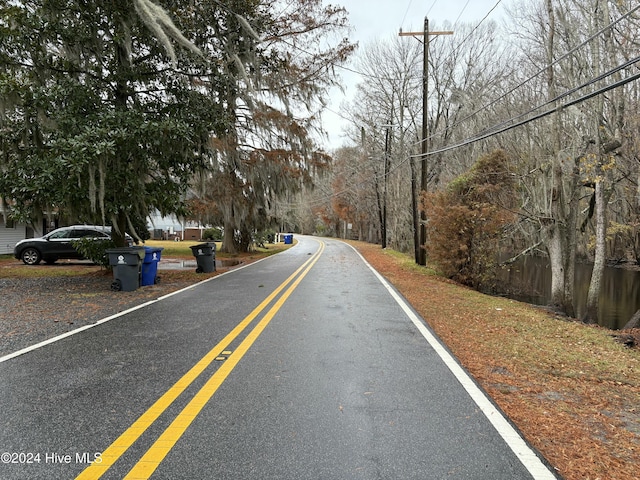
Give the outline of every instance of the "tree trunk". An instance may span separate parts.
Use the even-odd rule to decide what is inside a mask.
[[[559,152],[561,147],[560,130],[560,112],[556,111],[552,117],[552,153],[554,160],[551,205],[551,223],[546,227],[547,239],[547,249],[549,254],[552,278],[550,306],[564,313],[569,314],[573,312],[573,271],[574,259],[570,256],[575,254],[575,249],[570,249],[572,233],[575,246],[575,213],[570,211],[567,213],[565,191],[564,187],[566,181]],[[550,99],[556,98],[556,82],[553,66],[555,38],[555,18],[552,1],[546,0],[549,29],[547,39],[547,61],[549,66],[547,70],[547,86]],[[573,182],[569,189],[572,195],[574,191]],[[572,208],[572,201],[567,207]]]
[[[621,330],[626,330],[631,329],[640,328],[640,310],[638,310],[624,326]]]
[[[605,264],[606,246],[606,211],[604,187],[604,179],[599,179],[595,185],[595,197],[596,205],[595,209],[596,225],[596,235],[595,256],[591,279],[588,292],[586,313],[582,320],[584,323],[597,323],[598,319],[599,299]]]
[[[549,255],[551,271],[551,293],[550,306],[557,310],[564,311],[565,299],[565,251],[562,238],[562,234],[557,221],[554,221],[553,224],[546,228],[547,235],[547,250]]]
[[[574,304],[575,276],[576,259],[577,237],[577,223],[579,204],[579,198],[577,194],[578,176],[577,177],[577,166],[571,177],[571,199],[568,203],[569,209],[567,217],[566,238],[566,253],[564,279],[565,285],[563,309],[564,313],[572,318],[576,316]]]
[[[125,242],[126,235],[126,231],[127,221],[126,212],[120,211],[117,216],[113,218],[112,228],[111,233],[111,237],[117,248],[118,247],[126,247],[126,240]]]
[[[225,217],[224,224],[224,228],[223,239],[221,248],[221,252],[232,254],[236,254],[237,250],[234,238],[235,228],[233,222],[229,221]]]

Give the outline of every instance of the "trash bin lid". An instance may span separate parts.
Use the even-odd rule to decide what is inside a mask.
[[[109,257],[109,261],[111,266],[127,264],[125,265],[132,265],[139,264],[141,260],[145,257],[145,251],[143,247],[126,247],[122,248],[113,248],[105,250]]]
[[[144,246],[145,253],[144,259],[144,263],[156,262],[160,260],[161,256],[161,252],[165,249],[162,247],[156,247]]]

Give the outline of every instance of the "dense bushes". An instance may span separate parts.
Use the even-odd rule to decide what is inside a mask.
[[[223,232],[222,228],[218,227],[211,227],[213,228],[208,228],[204,230],[202,238],[204,239],[202,240],[209,240],[218,242],[222,241],[223,237]]]
[[[514,180],[508,170],[508,160],[504,151],[496,151],[479,159],[469,171],[452,181],[446,190],[425,195],[422,200],[422,205],[426,210],[428,218],[428,240],[426,246],[430,261],[436,264],[443,274],[454,280],[482,291],[493,291],[496,285],[500,241],[503,235],[504,227],[514,220],[514,216],[509,210],[514,201]]]
[[[104,267],[110,266],[108,256],[105,251],[110,248],[115,248],[115,243],[111,240],[98,240],[91,238],[82,238],[72,242],[73,247],[85,258],[90,260],[95,263]]]

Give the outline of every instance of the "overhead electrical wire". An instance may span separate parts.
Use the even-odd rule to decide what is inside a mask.
[[[466,43],[473,34],[482,24],[499,5],[500,4],[502,0],[498,0],[496,3],[489,11],[476,25],[468,35],[461,41],[456,50],[460,48],[465,43]],[[465,7],[463,8],[466,8],[466,4]]]
[[[614,89],[640,79],[640,72],[600,88],[557,106],[550,107],[546,110],[521,120],[515,121],[542,108],[569,96],[573,93],[607,78],[623,69],[640,62],[640,55],[581,85],[565,92],[553,99],[539,106],[532,109],[526,114],[519,115],[505,122],[496,125],[474,136],[452,145],[429,151],[425,154],[419,154],[411,155],[406,159],[395,164],[385,175],[388,176],[412,159],[439,154],[480,141],[540,119],[552,114],[558,111],[578,104]],[[314,204],[323,202],[331,198],[348,193],[356,193],[351,189],[344,189],[327,197],[313,201]],[[383,181],[385,174],[378,174],[366,182]],[[413,145],[421,144],[418,142]]]
[[[459,121],[447,127],[447,129],[452,129],[478,114],[479,113],[486,110],[513,93],[520,88],[546,71],[571,55],[608,30],[613,28],[617,24],[631,15],[636,11],[640,9],[640,4],[628,12],[601,29],[561,56],[549,65],[542,67],[535,73],[489,103],[477,109]],[[429,136],[415,143],[414,146],[420,145],[423,141],[432,139],[441,133],[437,133]],[[549,102],[533,109],[534,110],[541,108]]]
[[[460,13],[456,19],[453,24],[454,26],[458,24],[458,22],[462,16],[465,11],[471,0],[467,0],[466,4],[463,7]]]
[[[575,105],[636,80],[640,79],[640,73],[635,74],[606,86],[600,88],[595,91],[563,104],[558,107],[554,107],[526,119],[507,125],[501,127],[494,131],[490,131],[484,134],[479,134],[475,137],[471,137],[464,141],[457,144],[430,151],[427,154],[413,155],[412,158],[419,157],[428,156],[441,153],[473,143],[507,131],[539,119],[565,108]],[[640,62],[640,56],[634,59],[633,63]],[[596,83],[592,81],[588,84]],[[618,71],[617,67],[614,71]]]
[[[428,152],[427,156],[438,154],[468,145],[483,140],[526,124],[552,114],[558,110],[575,105],[636,80],[640,78],[640,73],[635,74],[560,105],[531,116],[531,114],[574,93],[608,77],[619,71],[640,61],[640,57],[637,57],[579,86],[567,91],[555,98],[525,112],[493,126],[458,143]],[[486,110],[517,90],[578,50],[640,9],[640,4],[594,34],[550,64],[540,69],[535,73],[489,103],[476,110],[455,124],[447,127],[449,130],[481,112]],[[488,13],[460,43],[457,48],[461,47],[498,6],[502,0],[498,0]],[[385,77],[371,75],[340,65],[335,64],[334,66],[364,77],[379,79],[384,79]],[[412,155],[407,159],[393,166],[385,175],[389,175],[412,158],[423,158],[425,154]],[[349,192],[353,193],[352,189],[347,189],[334,193],[324,200],[320,199],[312,203],[320,203],[326,200]],[[411,145],[418,146],[424,141],[433,138],[442,133],[436,133]],[[383,179],[385,174],[373,177],[369,182]],[[457,22],[469,3],[468,0],[456,21]],[[434,0],[430,10],[438,1]],[[294,45],[290,45],[294,48],[301,49]],[[410,0],[407,13],[411,4]]]
[[[560,110],[573,106],[627,84],[640,79],[640,72],[603,87],[556,107],[550,108],[533,116],[508,125],[504,124],[499,128],[482,133],[455,144],[430,151],[425,154],[410,155],[408,159],[402,161],[393,166],[386,174],[377,174],[365,183],[384,180],[385,175],[388,176],[403,165],[409,160],[415,158],[421,158],[446,152],[455,149],[480,141],[540,119],[552,114]],[[350,188],[341,191],[333,193],[323,199],[318,199],[311,202],[313,204],[320,204],[332,198],[348,193],[356,193]],[[619,70],[624,66],[620,65],[603,75],[610,76]],[[630,65],[640,62],[640,56],[638,56],[623,65]],[[598,81],[595,79],[587,83],[592,84]],[[563,93],[559,98],[565,96]]]
[[[431,11],[434,7],[438,1],[439,0],[434,0],[431,6],[427,11],[426,16],[428,17]]]
[[[484,130],[478,133],[479,136],[491,131],[496,131],[509,124],[529,115],[534,112],[543,108],[551,104],[555,104],[559,101],[585,88],[605,79],[622,70],[631,66],[640,61],[640,57],[636,57],[622,64],[595,78],[588,81],[577,87],[570,89],[538,106],[531,109],[525,112]]]
[[[447,127],[447,129],[452,129],[496,104],[546,71],[571,55],[602,34],[630,16],[635,12],[640,9],[640,5],[638,5],[595,33],[548,65],[541,68],[536,72],[487,104],[477,109],[454,124]],[[457,45],[456,50],[469,40],[470,37],[498,6],[502,0],[499,0],[466,37]],[[385,79],[385,77],[371,75],[348,68],[335,65],[353,73],[366,77],[377,79]],[[423,141],[430,140],[442,133],[440,132],[431,135],[424,139],[418,141],[412,146],[419,146]],[[518,118],[538,109],[542,108],[549,103],[556,100],[552,100],[542,105],[537,107],[526,113],[514,118]],[[502,124],[495,126],[489,128],[494,129]],[[507,122],[513,120],[513,118],[506,121]],[[582,86],[577,89],[583,88]]]
[[[404,23],[408,14],[409,11],[412,4],[412,0],[409,0],[407,7],[405,11],[405,13],[401,22],[401,25],[404,25]]]

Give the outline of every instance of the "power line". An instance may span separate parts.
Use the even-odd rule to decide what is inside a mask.
[[[456,50],[460,48],[475,32],[480,26],[500,4],[502,0],[498,0],[497,2],[482,19],[478,23],[466,37],[461,41]],[[466,9],[466,4],[465,7]]]
[[[401,22],[401,26],[405,24],[404,23],[408,14],[409,11],[412,4],[412,0],[409,0],[407,7],[407,8]]]
[[[567,52],[556,60],[550,64],[541,68],[535,73],[512,88],[489,103],[477,109],[454,124],[447,127],[449,130],[458,126],[481,112],[489,109],[489,108],[513,93],[517,90],[549,69],[568,57],[600,35],[631,15],[640,8],[640,4],[611,23],[589,37],[581,43]],[[433,139],[437,134],[433,134],[428,137],[414,144],[419,146],[423,141]],[[542,108],[545,104],[536,108]]]
[[[505,132],[543,118],[555,112],[578,104],[614,89],[640,79],[640,72],[603,87],[556,107],[550,108],[531,117],[515,122],[509,123],[523,116],[523,114],[490,128],[485,131],[456,144],[430,151],[425,155],[429,156],[442,153],[480,141]],[[571,93],[602,80],[627,67],[640,62],[640,55],[584,84],[560,95],[554,99],[526,112],[531,113],[558,100],[566,97]],[[415,154],[395,164],[385,175],[390,175],[413,158],[422,158],[425,154]],[[314,200],[314,204],[319,204],[332,198],[348,193],[356,193],[351,187],[330,195],[322,199]],[[372,183],[376,180],[384,179],[385,174],[377,174],[365,183]],[[356,170],[356,166],[352,170]]]
[[[426,16],[428,17],[431,11],[437,2],[439,0],[434,0],[431,6],[427,11]]]
[[[528,111],[491,127],[478,134],[481,135],[488,131],[498,129],[514,121],[524,117],[551,104],[553,104],[585,88],[603,80],[624,69],[627,68],[640,61],[640,57],[637,57],[622,64],[595,78],[588,81],[577,87],[572,88],[540,105],[531,109]]]
[[[580,103],[636,80],[640,78],[640,73],[638,73],[596,90],[564,104],[558,107],[551,108],[524,120],[509,124],[504,126],[495,130],[469,138],[460,143],[428,152],[427,156],[441,153],[473,143],[507,131],[547,116],[558,111]],[[634,63],[640,62],[640,56],[630,61]],[[609,76],[620,68],[617,68],[612,71],[608,72],[607,76]],[[589,85],[595,83],[596,80],[589,82]],[[423,155],[416,155],[411,158],[420,157]]]
[[[469,4],[471,0],[467,0],[466,4],[463,7],[460,13],[454,22],[454,26],[457,25],[458,22],[462,16],[464,12]]]

